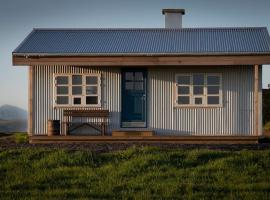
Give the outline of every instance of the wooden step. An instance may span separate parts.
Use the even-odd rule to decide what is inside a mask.
[[[122,137],[127,136],[128,138],[128,136],[132,137],[137,136],[146,137],[150,137],[154,135],[154,132],[152,131],[125,131],[115,130],[117,131],[112,131],[112,136],[115,137]]]

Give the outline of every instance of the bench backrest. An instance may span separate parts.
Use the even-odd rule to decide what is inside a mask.
[[[64,110],[64,111],[63,115],[65,116],[78,117],[102,117],[106,118],[109,117],[109,110]]]

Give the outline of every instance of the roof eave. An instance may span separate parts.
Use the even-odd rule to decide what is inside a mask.
[[[145,56],[149,57],[154,56],[152,57],[159,56],[240,56],[238,55],[245,56],[270,55],[270,52],[212,52],[198,53],[194,52],[190,53],[165,53],[167,52],[161,53],[19,53],[13,52],[12,54],[13,56],[30,57],[81,57],[98,57],[96,56],[104,57],[102,56],[107,57],[132,56],[136,57],[139,56]]]
[[[137,66],[197,66],[201,65],[208,66],[235,65],[259,65],[270,64],[270,53],[260,54],[253,54],[249,55],[245,54],[235,54],[231,55],[217,54],[213,55],[213,54],[168,54],[170,55],[162,54],[129,54],[131,55],[123,54],[119,54],[111,56],[107,54],[103,56],[101,55],[84,55],[80,54],[79,56],[73,55],[45,55],[46,54],[34,56],[34,55],[17,54],[13,53],[13,65],[17,66],[28,65],[55,65],[88,66],[120,66],[122,67]]]

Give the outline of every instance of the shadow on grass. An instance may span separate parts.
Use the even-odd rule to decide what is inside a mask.
[[[0,139],[4,137],[7,137],[12,135],[12,133],[0,133]]]

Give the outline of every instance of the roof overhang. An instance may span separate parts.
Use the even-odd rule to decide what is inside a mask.
[[[138,54],[134,55],[91,55],[56,55],[42,54],[38,55],[24,54],[13,54],[13,65],[16,66],[48,65],[62,65],[83,66],[87,66],[91,65],[98,66],[170,66],[205,65],[209,65],[213,66],[222,65],[259,65],[270,64],[270,54],[239,54],[235,55],[225,54],[217,54],[213,55],[209,54],[198,54],[194,55],[174,54],[169,55],[161,54],[155,55],[151,54],[147,55],[142,55]]]

